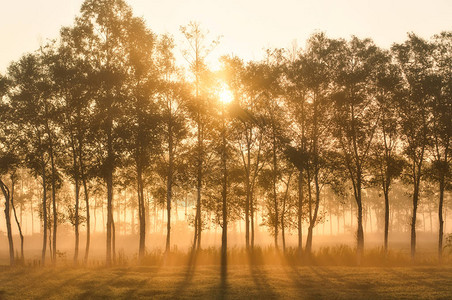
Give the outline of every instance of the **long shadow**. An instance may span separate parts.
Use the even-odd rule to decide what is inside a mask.
[[[220,292],[219,299],[225,299],[225,298],[227,291],[227,270],[228,266],[227,263],[223,263],[223,261],[221,265],[220,278],[220,285],[219,290]]]
[[[229,286],[227,281],[228,277],[228,265],[226,264],[220,264],[220,279],[219,283],[212,288],[210,292],[210,296],[211,295],[213,299],[226,299],[226,294],[227,296]]]
[[[348,288],[361,295],[358,297],[365,299],[384,298],[384,296],[379,293],[375,290],[376,284],[375,282],[370,282],[370,280],[365,280],[361,279],[359,280],[347,278],[347,274],[341,274],[334,271],[331,267],[327,268],[318,266],[320,267],[311,267],[311,270],[320,278],[325,281],[331,286],[334,286],[334,291],[346,291]],[[334,296],[338,297],[341,295],[336,295]],[[334,280],[335,282],[331,281]],[[350,293],[350,291],[347,292]]]
[[[53,296],[54,296],[60,292],[60,288],[61,288],[70,284],[74,282],[74,280],[81,279],[89,274],[87,271],[86,273],[80,274],[75,275],[68,278],[63,281],[58,283],[58,285],[54,288],[48,290],[43,294],[40,297],[40,298],[45,299],[47,299]],[[63,274],[53,274],[56,276],[60,276]]]
[[[276,299],[279,297],[270,286],[268,279],[267,273],[263,270],[263,266],[258,264],[259,262],[256,257],[251,250],[248,254],[249,263],[250,271],[253,281],[259,293],[259,296],[263,299]]]
[[[429,267],[427,268],[413,268],[412,271],[414,271],[417,273],[422,274],[426,274],[430,277],[434,277],[449,281],[450,282],[452,282],[452,276],[450,276],[452,269],[443,269],[440,267]],[[445,272],[449,272],[447,276],[443,274],[441,274]]]
[[[192,248],[189,255],[189,259],[187,265],[182,281],[179,282],[176,286],[175,292],[173,298],[179,298],[182,293],[186,290],[193,278],[195,269],[196,269],[196,261],[199,253],[197,249]]]
[[[298,265],[293,263],[293,262],[288,260],[287,256],[283,254],[280,254],[281,264],[288,277],[289,277],[293,284],[299,292],[305,294],[308,299],[317,299],[321,297],[321,295],[318,291],[317,293],[315,287],[316,282],[311,278],[308,273],[302,274]]]
[[[120,269],[110,269],[110,274],[114,274],[113,278],[109,278],[104,282],[98,282],[92,281],[88,282],[89,287],[85,288],[84,292],[78,295],[78,299],[85,299],[94,297],[101,298],[108,298],[109,295],[95,295],[100,293],[98,292],[103,292],[107,291],[109,287],[114,286],[122,286],[129,287],[133,286],[133,288],[129,289],[124,296],[126,300],[134,298],[134,294],[138,291],[140,291],[145,285],[148,282],[149,278],[137,281],[130,285],[129,281],[125,282],[121,282],[122,278],[127,274],[131,274],[130,268],[122,268]],[[158,272],[159,268],[157,268],[153,274],[154,275]],[[102,270],[103,273],[106,270]]]
[[[427,286],[433,289],[435,289],[439,287],[435,284],[424,280],[424,279],[410,275],[409,274],[398,271],[393,268],[384,268],[385,271],[390,274],[394,275],[398,277],[404,281],[408,281],[407,280],[414,282],[418,285],[420,284],[421,285]],[[418,272],[421,273],[423,272]]]

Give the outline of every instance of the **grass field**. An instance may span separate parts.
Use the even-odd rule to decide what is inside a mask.
[[[126,267],[106,268],[102,267],[92,268],[72,267],[40,268],[22,268],[12,269],[4,266],[0,271],[0,299],[189,299],[193,298],[212,299],[421,299],[452,299],[452,267],[369,267],[309,266],[297,267],[285,264],[281,265],[235,265],[229,267],[226,278],[221,278],[219,267],[215,265],[190,268],[181,266],[169,267]]]

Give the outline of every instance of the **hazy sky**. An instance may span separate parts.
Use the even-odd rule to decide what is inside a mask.
[[[426,38],[443,30],[452,30],[452,0],[318,0],[314,1],[300,0],[229,0],[225,1],[213,0],[128,0],[136,15],[144,17],[152,30],[157,33],[168,33],[173,34],[178,45],[183,40],[178,27],[186,24],[191,20],[199,21],[203,27],[210,31],[212,38],[219,35],[224,36],[211,59],[224,54],[235,54],[245,59],[260,59],[264,48],[271,47],[289,47],[295,39],[303,47],[306,40],[314,31],[324,31],[331,37],[347,37],[354,35],[373,38],[379,46],[388,47],[394,42],[404,41],[407,32],[412,31]],[[0,72],[4,72],[10,62],[19,58],[23,53],[37,49],[42,41],[57,37],[61,25],[70,25],[78,13],[83,0],[0,0]]]

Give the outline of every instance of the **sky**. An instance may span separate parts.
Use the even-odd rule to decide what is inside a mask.
[[[184,40],[179,28],[192,20],[200,23],[203,28],[209,30],[211,39],[222,36],[219,46],[215,49],[210,58],[211,63],[215,64],[218,57],[225,54],[238,56],[246,60],[261,59],[266,48],[273,47],[291,47],[295,40],[299,47],[303,47],[306,41],[313,32],[323,31],[332,38],[348,38],[353,35],[372,38],[378,46],[388,48],[393,42],[403,42],[410,31],[426,38],[445,30],[452,30],[452,0],[317,0],[313,1],[303,0],[229,0],[225,1],[213,0],[126,0],[131,6],[135,15],[144,17],[149,27],[156,33],[170,33],[179,47],[175,52],[179,52]],[[4,73],[11,62],[18,59],[22,54],[35,50],[48,39],[57,38],[61,27],[71,25],[84,0],[0,0],[0,72]]]

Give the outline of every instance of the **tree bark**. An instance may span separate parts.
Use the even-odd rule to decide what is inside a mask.
[[[445,180],[443,175],[440,180],[440,188],[439,186],[440,194],[438,212],[439,223],[438,240],[438,260],[441,264],[442,260],[443,240],[443,226],[444,228],[443,211],[444,194],[445,186]]]
[[[5,208],[4,210],[6,223],[8,240],[9,247],[10,265],[14,266],[15,262],[14,257],[14,248],[12,234],[11,222],[10,213],[10,200],[11,202],[10,196],[11,198],[10,192],[7,186],[0,179],[0,187],[3,193],[5,200]]]
[[[145,252],[145,248],[146,226],[146,220],[144,200],[144,190],[142,176],[142,171],[140,162],[137,161],[137,190],[138,194],[139,216],[140,227],[139,246],[139,260],[142,260],[144,256]]]
[[[226,132],[224,112],[224,107],[223,109],[222,118],[223,118],[222,141],[222,158],[223,178],[222,187],[223,185],[222,194],[222,222],[223,220],[222,229],[222,243],[221,254],[222,278],[226,275],[227,259],[227,237],[228,225],[227,202],[227,159]]]
[[[174,162],[173,143],[172,123],[171,112],[171,107],[170,110],[170,115],[168,125],[168,152],[169,158],[168,165],[167,188],[167,227],[166,248],[166,252],[170,252],[171,240],[171,207],[172,197],[173,175],[173,166]]]
[[[48,220],[47,217],[47,195],[46,178],[46,174],[44,158],[42,156],[41,159],[42,169],[42,173],[43,197],[42,208],[43,230],[43,240],[42,253],[41,257],[42,265],[43,267],[45,264],[46,253],[47,239]]]
[[[18,227],[18,229],[21,241],[21,250],[20,263],[23,264],[24,264],[24,238],[21,226],[21,222],[19,222],[14,204],[14,192],[15,182],[13,174],[11,177],[11,205],[14,215],[17,227]]]
[[[303,181],[303,174],[301,170],[299,171],[298,186],[298,207],[297,214],[298,244],[298,251],[300,255],[302,252],[302,216],[303,196],[303,191],[302,187]]]
[[[389,192],[386,188],[384,191],[385,203],[385,216],[384,235],[384,251],[386,255],[388,251],[388,244],[389,226],[389,214],[390,210],[389,203]]]

